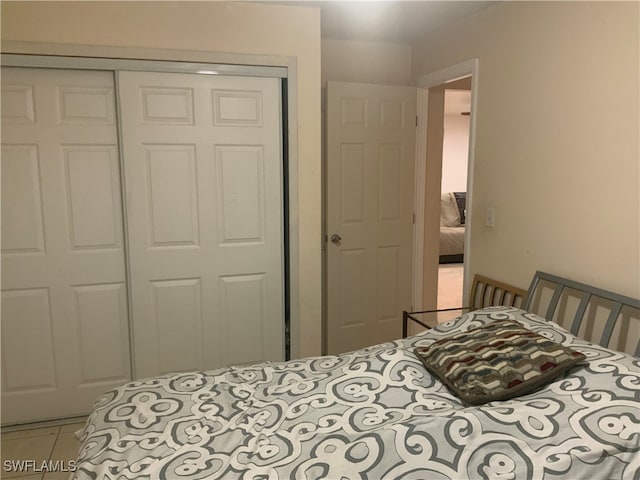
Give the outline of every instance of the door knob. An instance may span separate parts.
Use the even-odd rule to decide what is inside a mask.
[[[342,241],[342,239],[340,235],[338,234],[332,234],[330,238],[331,242],[336,245],[341,245]]]

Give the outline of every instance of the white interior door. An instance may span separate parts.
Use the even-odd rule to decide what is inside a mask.
[[[113,74],[105,72],[2,68],[2,420],[4,424],[86,414],[98,394],[130,379],[130,363],[119,172]]]
[[[413,218],[416,109],[416,88],[329,82],[327,88],[327,164],[326,171],[327,261],[327,350],[329,354],[339,353],[402,337],[402,309],[409,309],[411,300],[412,222]]]
[[[283,240],[283,209],[280,80],[275,78],[231,77],[191,74],[120,72],[118,78],[122,125],[134,339],[134,375],[138,378],[174,371],[215,368],[235,364],[284,359]]]

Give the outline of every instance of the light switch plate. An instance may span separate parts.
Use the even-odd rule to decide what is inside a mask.
[[[486,211],[486,215],[485,224],[488,227],[493,228],[495,225],[495,208],[493,207],[488,207]]]

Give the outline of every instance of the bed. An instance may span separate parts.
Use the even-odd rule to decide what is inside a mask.
[[[328,479],[464,479],[468,478],[523,479],[579,478],[640,479],[640,359],[579,338],[558,324],[526,310],[507,305],[474,310],[417,335],[341,355],[164,376],[128,383],[99,397],[82,433],[76,478],[125,479],[159,478]],[[427,369],[415,354],[419,349],[499,323],[512,321],[546,339],[578,351],[586,359],[549,384],[512,399],[468,406]],[[562,304],[562,291],[575,292],[572,286],[553,291],[554,313]],[[640,307],[636,300],[618,296],[625,302],[620,309]],[[544,282],[538,276],[537,290]]]
[[[466,192],[449,192],[441,194],[440,215],[439,259],[439,264],[454,263],[462,263],[464,258],[465,220],[466,198]]]

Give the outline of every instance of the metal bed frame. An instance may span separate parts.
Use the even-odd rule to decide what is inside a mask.
[[[579,298],[579,303],[567,329],[574,335],[578,335],[583,327],[587,330],[590,326],[584,323],[585,319],[595,315],[594,310],[600,308],[609,312],[599,339],[597,341],[601,346],[609,347],[615,330],[619,327],[618,338],[634,334],[629,332],[631,322],[634,318],[640,321],[640,300],[537,270],[527,291],[480,275],[475,275],[471,293],[470,306],[466,307],[409,312],[403,311],[403,338],[407,336],[409,319],[427,329],[433,327],[419,320],[415,315],[460,310],[473,310],[490,306],[504,305],[515,306],[536,314],[548,320],[558,321],[562,325],[562,317],[566,316],[568,297]],[[640,358],[640,333],[636,339],[633,355]],[[546,303],[544,297],[544,291],[552,291],[550,300]]]
[[[523,309],[537,314],[548,320],[555,320],[560,313],[563,295],[576,294],[581,298],[568,330],[574,335],[578,335],[589,310],[596,307],[603,307],[610,311],[605,323],[604,328],[597,343],[605,347],[609,347],[614,330],[618,324],[623,328],[624,319],[628,319],[627,323],[631,322],[631,311],[635,311],[636,318],[640,320],[640,300],[547,273],[538,271],[535,275],[529,288]],[[539,293],[545,286],[554,290],[546,309],[541,305],[535,307],[535,302],[539,297]],[[640,335],[636,339],[634,355],[640,358]],[[626,316],[622,311],[629,309]],[[539,313],[535,310],[541,311],[545,309],[545,313]]]
[[[469,306],[453,308],[407,312],[403,311],[403,338],[406,338],[408,331],[408,321],[410,320],[428,329],[434,326],[426,324],[415,316],[421,314],[435,314],[443,312],[460,311],[466,310],[470,311],[490,306],[503,305],[522,307],[527,291],[522,289],[482,275],[476,274],[472,285]]]

